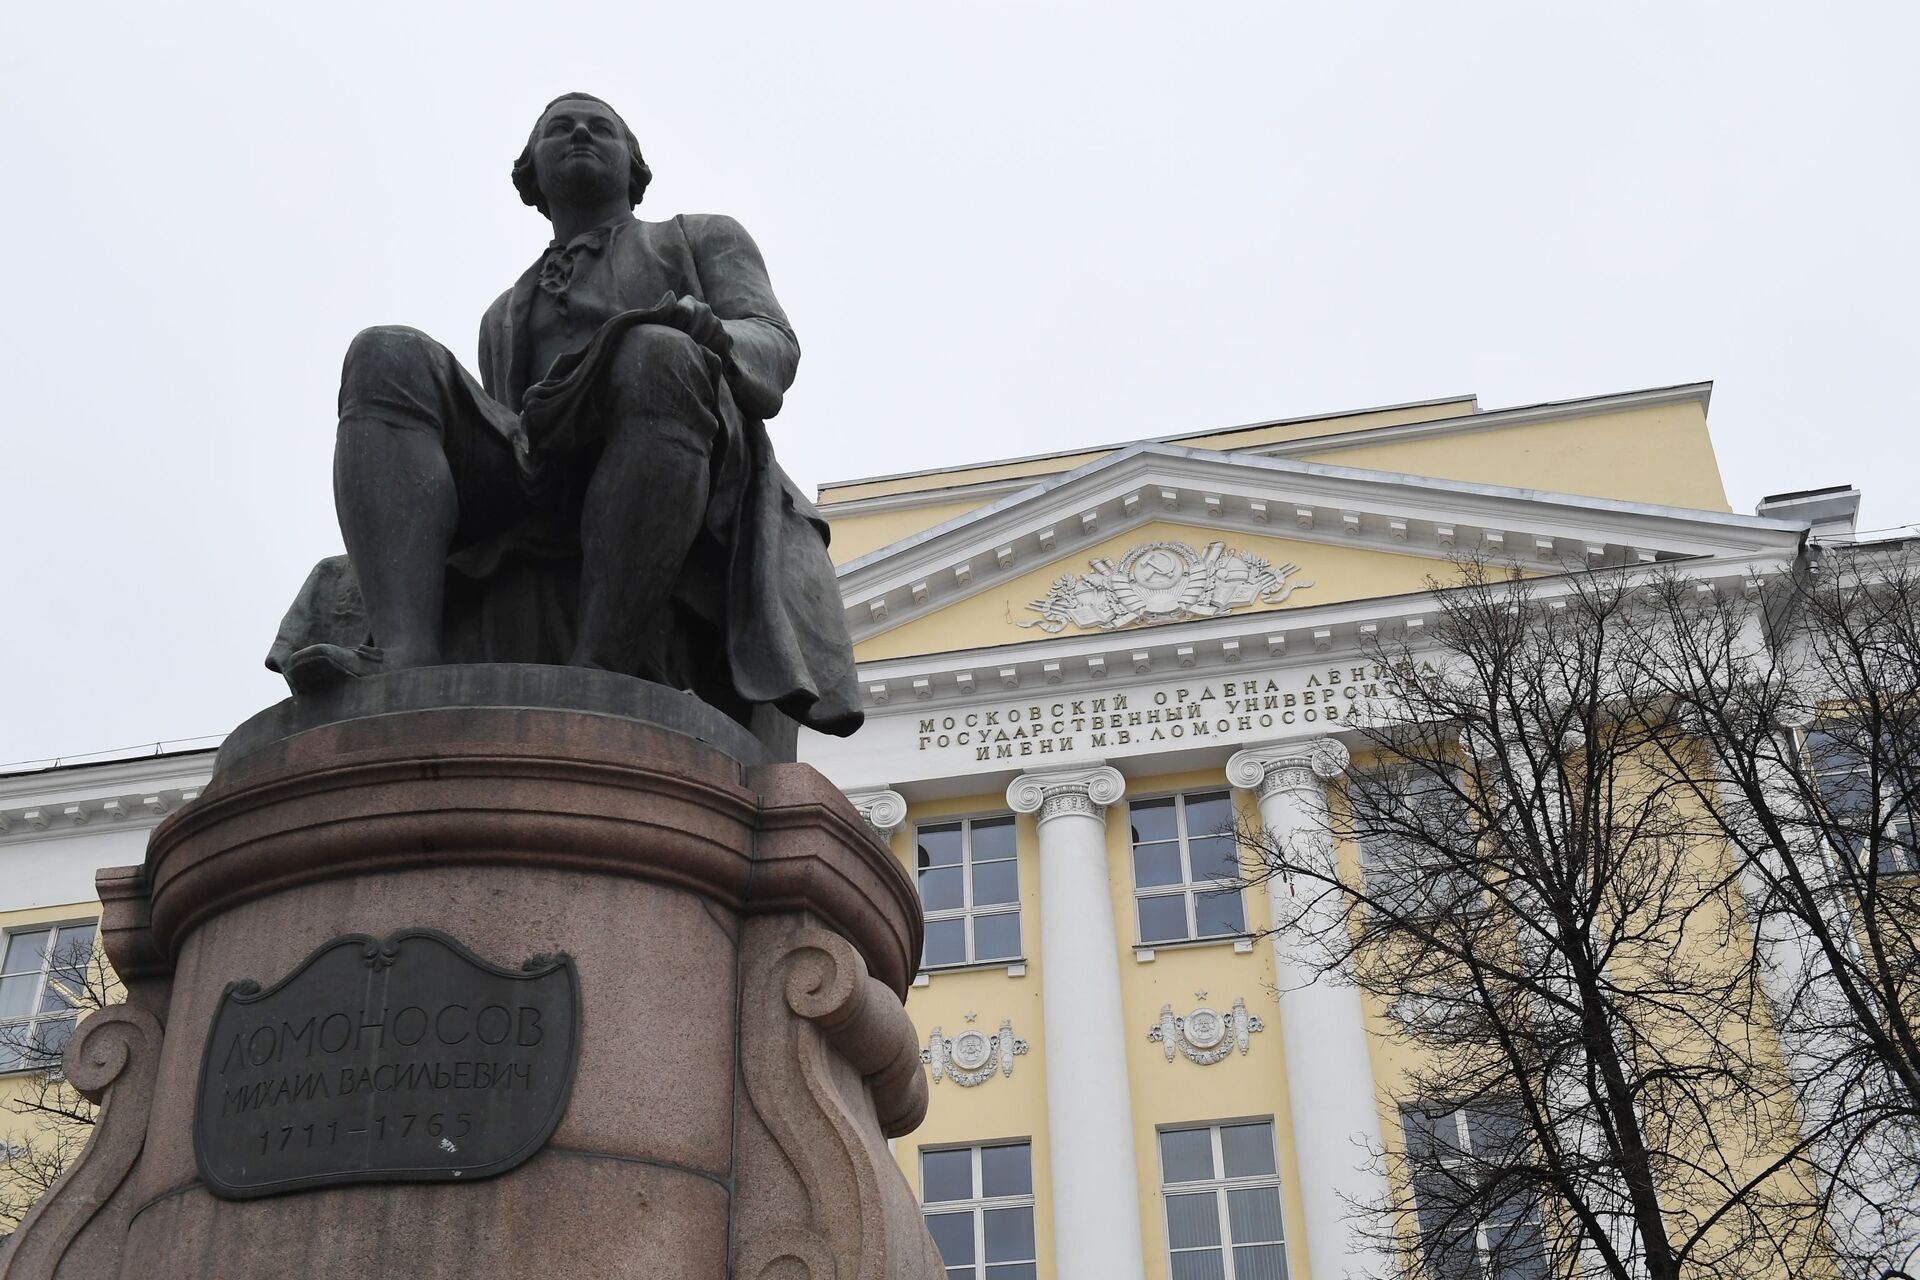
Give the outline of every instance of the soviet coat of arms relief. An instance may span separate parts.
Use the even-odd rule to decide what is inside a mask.
[[[1091,561],[1092,573],[1063,575],[1052,584],[1046,596],[1025,606],[1042,616],[1017,624],[1054,635],[1071,625],[1082,629],[1113,630],[1139,623],[1213,617],[1258,603],[1274,606],[1286,600],[1294,591],[1312,587],[1314,582],[1295,578],[1301,567],[1290,563],[1277,566],[1260,557],[1227,548],[1217,540],[1198,553],[1183,542],[1155,542],[1138,545],[1117,562],[1102,557]]]

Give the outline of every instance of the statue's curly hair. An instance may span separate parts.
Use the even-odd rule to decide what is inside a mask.
[[[512,181],[523,202],[534,207],[544,216],[551,217],[544,195],[540,190],[534,168],[533,147],[538,137],[540,121],[552,107],[562,101],[577,100],[593,102],[605,107],[619,124],[625,136],[630,163],[628,189],[631,204],[638,206],[652,178],[651,170],[644,159],[637,138],[616,109],[603,99],[587,93],[571,92],[556,97],[543,108],[530,133],[527,145],[513,164]]]

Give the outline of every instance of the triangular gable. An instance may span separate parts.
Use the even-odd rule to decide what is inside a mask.
[[[1425,589],[1433,579],[1447,577],[1452,566],[1438,555],[1388,551],[1347,541],[1316,541],[1169,519],[1153,519],[1023,567],[978,591],[875,633],[857,646],[856,657],[865,660],[1034,640],[1069,632],[1123,629],[1177,619],[1268,611],[1400,595]]]
[[[1038,579],[1049,579],[1094,556],[1112,557],[1114,547],[1152,539],[1138,532],[1157,522],[1214,531],[1210,542],[1271,538],[1425,561],[1442,573],[1447,558],[1469,551],[1512,560],[1540,572],[1681,557],[1734,558],[1791,553],[1803,529],[1790,522],[1395,474],[1285,459],[1236,455],[1153,444],[1135,446],[843,564],[838,573],[850,627],[865,656],[875,637],[987,592],[1002,615]]]

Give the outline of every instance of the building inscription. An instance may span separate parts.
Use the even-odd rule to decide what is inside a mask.
[[[1346,727],[1382,710],[1398,693],[1397,669],[1378,663],[1354,663],[1300,671],[1138,687],[1105,695],[1023,699],[917,717],[916,751],[972,762],[987,762],[1196,739],[1227,739],[1312,725]]]
[[[444,933],[413,928],[379,939],[361,933],[333,939],[270,989],[248,982],[229,984],[216,1011],[202,1064],[194,1126],[196,1155],[205,1185],[222,1198],[244,1199],[334,1183],[426,1180],[469,1181],[499,1174],[527,1159],[547,1142],[564,1111],[578,1054],[579,1004],[576,972],[568,957],[537,957],[518,972],[490,964]]]

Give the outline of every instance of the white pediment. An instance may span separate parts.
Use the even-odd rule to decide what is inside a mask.
[[[1150,443],[1136,445],[1071,472],[1036,483],[991,504],[848,563],[837,572],[850,629],[858,643],[1073,554],[1153,521],[1177,520],[1212,532],[1230,548],[1234,535],[1285,535],[1288,540],[1367,548],[1434,560],[1437,574],[1454,555],[1477,551],[1547,573],[1698,557],[1733,564],[1793,555],[1804,528],[1786,521],[1552,493]]]

